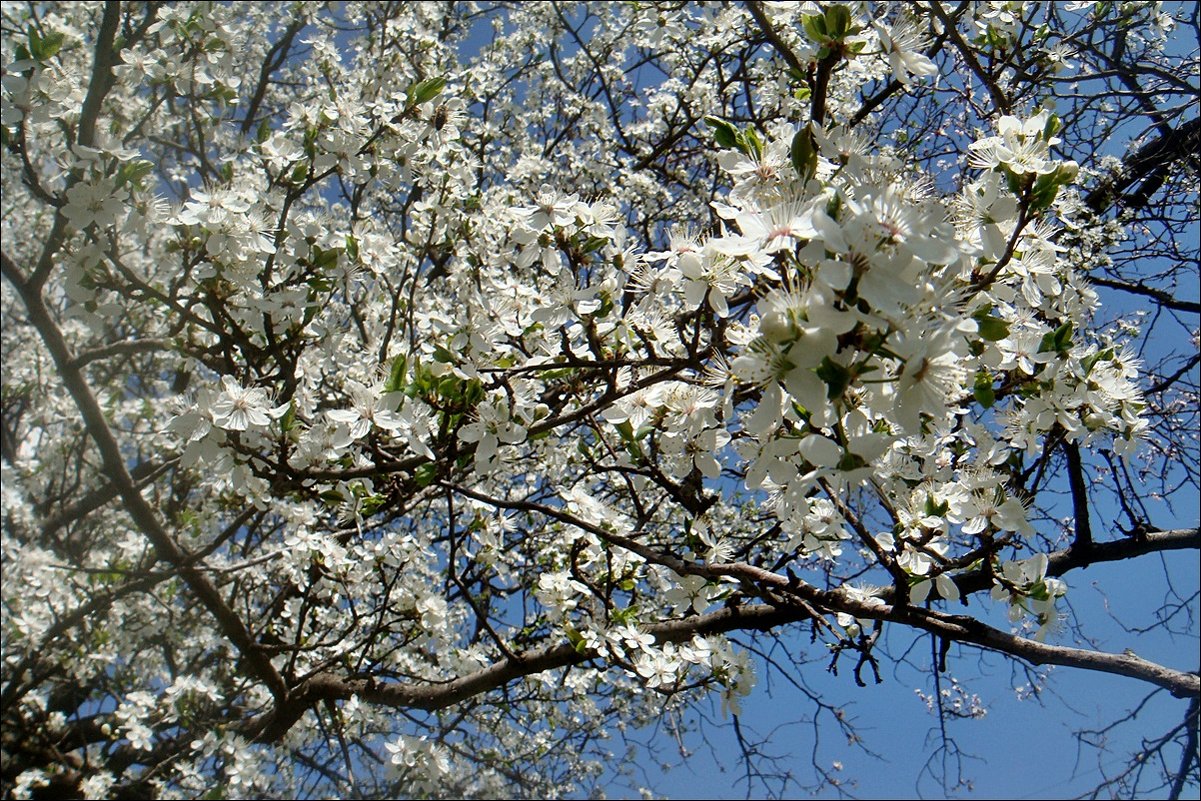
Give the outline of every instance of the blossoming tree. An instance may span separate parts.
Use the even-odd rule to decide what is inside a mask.
[[[1197,12],[1142,3],[348,3],[107,3],[5,5],[3,13],[3,789],[6,797],[554,796],[595,792],[620,732],[713,696],[735,717],[759,674],[843,669],[849,694],[917,640],[933,642],[935,677],[987,650],[1023,665],[1106,672],[1181,700],[1175,728],[1155,732],[1110,789],[1180,793],[1198,781],[1196,649],[1169,664],[1087,645],[1089,620],[1064,625],[1074,577],[1091,564],[1128,561],[1165,604],[1141,629],[1195,635],[1196,590],[1173,582],[1171,565],[1197,561]],[[813,698],[820,721],[850,733],[836,703]],[[753,656],[768,639],[787,649],[787,663]]]

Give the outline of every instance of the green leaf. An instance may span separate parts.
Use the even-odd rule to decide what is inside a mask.
[[[986,316],[981,319],[977,319],[978,331],[982,339],[992,342],[999,341],[1005,339],[1009,336],[1010,323],[999,318],[990,316]]]
[[[763,152],[763,145],[757,133],[753,129],[749,128],[746,132],[741,135],[743,146],[743,151],[756,158],[761,159]]]
[[[137,188],[141,188],[141,179],[150,173],[153,168],[153,164],[149,161],[140,160],[123,163],[116,174],[116,184],[118,188],[130,184]]]
[[[1072,343],[1073,324],[1069,321],[1064,323],[1053,331],[1044,335],[1040,343],[1038,353],[1051,352],[1065,354],[1070,350]]]
[[[314,245],[313,250],[312,264],[319,270],[327,269],[336,266],[339,256],[342,251],[338,248],[334,248],[326,250]]]
[[[431,461],[421,465],[414,471],[413,476],[415,483],[420,487],[426,487],[433,483],[437,477],[437,466]]]
[[[584,654],[587,650],[586,640],[570,624],[564,624],[564,631],[567,637],[569,643],[577,653]]]
[[[828,41],[830,37],[827,26],[826,18],[822,15],[805,15],[802,19],[803,28],[808,37],[814,42],[819,44]]]
[[[320,276],[312,276],[305,283],[312,289],[314,293],[321,293],[328,292],[333,289],[334,285],[330,279]],[[316,300],[316,295],[312,295],[309,300]]]
[[[950,509],[950,505],[948,501],[944,501],[940,503],[936,503],[934,496],[928,493],[926,500],[924,510],[924,514],[928,516],[936,516],[940,517],[946,515]]]
[[[807,124],[794,135],[790,149],[791,161],[799,177],[807,182],[815,176],[818,159],[818,151],[816,141],[811,124]]]
[[[1001,170],[1006,178],[1007,186],[1012,193],[1016,195],[1021,195],[1023,191],[1022,180],[1022,176],[1015,173],[1006,165],[1000,165],[996,168]]]
[[[53,57],[61,48],[65,39],[63,33],[53,32],[49,33],[44,37],[40,36],[34,26],[30,25],[27,29],[28,37],[28,51],[32,57],[38,61],[43,62]]]
[[[977,323],[979,336],[984,340],[994,342],[999,341],[1008,337],[1010,324],[1006,321],[991,315],[993,305],[989,303],[979,308],[972,315],[972,319]]]
[[[1045,174],[1038,179],[1031,191],[1030,197],[1032,207],[1037,210],[1046,210],[1051,206],[1055,199],[1059,190],[1059,186],[1054,180],[1054,174]]]
[[[294,428],[296,419],[295,403],[291,402],[285,414],[280,419],[280,423],[281,431],[286,434]]]
[[[383,506],[386,504],[387,499],[384,495],[375,494],[367,497],[363,500],[360,509],[362,514],[366,516],[371,516]]]
[[[841,471],[847,472],[868,466],[866,461],[863,457],[846,450],[838,462],[837,469]]]
[[[407,369],[407,360],[404,354],[398,354],[393,360],[390,368],[389,375],[384,388],[386,393],[402,391],[406,383]]]
[[[265,142],[270,138],[271,132],[271,127],[268,119],[263,119],[259,124],[256,130],[255,140],[259,145]]]
[[[601,249],[607,244],[609,240],[605,238],[593,236],[589,236],[584,242],[581,247],[581,250],[585,253],[591,253]]]
[[[841,396],[850,385],[852,378],[851,372],[845,367],[825,356],[816,371],[816,375],[828,386],[827,398],[833,400]]]
[[[347,234],[345,238],[345,250],[347,255],[353,262],[357,262],[359,257],[359,246],[357,238],[352,235]]]
[[[996,395],[993,386],[992,376],[985,370],[981,370],[976,374],[973,391],[973,395],[983,408],[987,409],[992,407],[996,400]]]
[[[717,117],[711,116],[705,116],[704,121],[708,126],[714,130],[714,137],[716,142],[720,147],[727,148],[733,148],[737,147],[739,136],[739,132],[732,124]]]
[[[1112,360],[1114,355],[1114,350],[1110,348],[1098,352],[1082,360],[1082,365],[1086,376],[1090,373],[1098,362],[1104,360]]]
[[[1039,176],[1031,191],[1031,201],[1034,208],[1041,210],[1049,208],[1055,199],[1060,188],[1073,182],[1078,173],[1078,165],[1074,162],[1066,162],[1057,166],[1054,172]]]
[[[446,77],[436,77],[423,80],[409,87],[406,93],[410,105],[420,105],[433,99],[442,91],[446,84]]]
[[[440,345],[435,347],[434,354],[434,359],[439,362],[447,364],[453,363],[455,359],[454,355],[449,350],[443,346]]]
[[[847,35],[850,30],[851,24],[851,16],[847,7],[842,5],[834,5],[827,9],[825,13],[825,26],[831,38],[840,39]]]
[[[438,383],[437,390],[439,395],[449,401],[457,401],[463,399],[463,383],[454,375],[444,376]]]
[[[1048,141],[1061,129],[1062,124],[1058,116],[1054,114],[1050,114],[1045,124],[1042,134],[1043,141]]]
[[[1055,330],[1055,344],[1057,352],[1066,353],[1072,346],[1073,323],[1068,321]]]

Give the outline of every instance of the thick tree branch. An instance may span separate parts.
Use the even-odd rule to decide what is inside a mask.
[[[764,36],[788,65],[801,74],[805,74],[808,68],[784,41],[776,30],[767,16],[760,0],[751,0],[745,4],[747,9],[755,20]]]
[[[1132,537],[1102,542],[1093,542],[1087,554],[1077,549],[1069,548],[1048,554],[1047,576],[1060,577],[1074,570],[1097,564],[1111,562],[1122,562],[1152,553],[1162,553],[1180,550],[1201,550],[1201,529],[1195,528],[1150,532],[1138,538]],[[962,597],[990,589],[993,582],[992,571],[986,569],[960,574],[953,577]],[[932,597],[937,597],[937,591],[932,591]],[[885,594],[885,598],[891,601],[891,595]]]
[[[114,44],[120,16],[120,0],[107,0],[95,46],[91,78],[81,111],[77,132],[77,144],[92,148],[95,144],[95,130],[99,118],[101,106],[112,85],[112,68],[116,59]],[[54,256],[62,244],[67,232],[67,219],[59,207],[55,212],[51,230],[47,236],[39,259],[29,279],[31,289],[39,293],[49,277],[56,262]],[[81,179],[79,173],[73,173],[68,179],[68,188]]]
[[[266,684],[279,703],[288,696],[288,689],[282,678],[236,613],[232,610],[203,571],[191,563],[189,557],[176,543],[144,498],[129,471],[120,447],[109,426],[105,415],[81,371],[58,325],[54,320],[39,291],[29,283],[6,252],[0,258],[3,274],[17,290],[26,308],[30,323],[35,327],[54,362],[61,380],[73,399],[83,419],[85,427],[100,453],[106,473],[118,491],[130,516],[154,547],[158,556],[173,565],[204,606],[214,615],[223,633],[244,656],[257,677]]]
[[[1201,697],[1201,677],[1144,660],[1132,654],[1114,654],[1046,644],[998,630],[974,618],[886,602],[892,590],[880,592],[881,597],[866,598],[845,589],[826,591],[795,579],[744,563],[709,564],[686,561],[641,543],[635,537],[616,534],[558,509],[538,503],[497,499],[459,486],[453,491],[494,506],[540,513],[583,530],[683,575],[698,575],[715,581],[727,576],[740,580],[745,587],[761,587],[772,602],[759,606],[731,606],[718,612],[648,626],[645,630],[661,642],[679,642],[694,636],[744,629],[768,629],[821,614],[844,612],[859,618],[894,622],[927,631],[947,640],[977,645],[1035,664],[1054,664],[1116,674],[1150,682],[1182,697]],[[525,676],[587,661],[599,655],[565,643],[497,660],[492,666],[448,682],[435,684],[379,683],[372,677],[339,677],[324,673],[307,680],[274,714],[252,720],[246,730],[264,741],[278,741],[317,701],[357,698],[390,707],[438,710],[499,687]],[[1086,563],[1078,550],[1070,549],[1051,555],[1048,573],[1056,575],[1091,562],[1128,559],[1143,553],[1197,547],[1201,542],[1201,529],[1151,533],[1146,539],[1099,543]],[[990,586],[992,580],[979,574],[958,580],[966,585],[979,584],[974,591]]]
[[[993,78],[985,71],[976,58],[972,47],[964,40],[957,27],[957,20],[943,8],[939,0],[933,0],[928,4],[931,11],[938,17],[963,61],[987,90],[997,110],[1004,114],[1011,114],[1012,104],[1009,98],[1001,89]]]
[[[95,132],[100,113],[100,108],[112,85],[112,68],[116,62],[116,53],[114,46],[120,15],[120,0],[106,0],[102,18],[95,45],[92,71],[87,91],[80,114],[77,142],[84,147],[95,147]]]
[[[1129,653],[1115,654],[1047,644],[1003,632],[969,616],[953,615],[916,607],[874,604],[841,591],[826,592],[749,565],[684,566],[687,573],[714,577],[730,575],[772,584],[778,592],[834,601],[832,607],[861,618],[882,620],[912,626],[952,641],[977,645],[1036,665],[1051,664],[1115,674],[1146,681],[1165,688],[1178,697],[1201,698],[1201,675],[1167,668]],[[324,673],[308,680],[272,715],[254,719],[245,727],[262,741],[277,742],[316,702],[342,700],[355,696],[366,702],[389,707],[435,711],[488,692],[523,677],[576,664],[598,657],[597,653],[565,643],[502,659],[472,674],[439,684],[381,683],[370,677],[339,677]],[[808,603],[801,605],[733,606],[711,613],[644,627],[660,643],[685,641],[696,635],[704,636],[739,630],[768,630],[811,617]]]
[[[1101,276],[1090,274],[1087,280],[1094,285],[1117,290],[1137,295],[1151,298],[1160,306],[1190,313],[1201,313],[1201,302],[1182,299],[1163,290],[1148,286],[1144,283],[1113,280]]]
[[[1085,474],[1078,444],[1065,442],[1063,448],[1067,461],[1067,470],[1072,502],[1075,530],[1075,538],[1070,550],[1079,553],[1082,559],[1087,559],[1093,544],[1090,516],[1090,508]]]
[[[1116,202],[1121,206],[1137,206],[1145,204],[1162,183],[1163,177],[1155,177],[1174,162],[1186,158],[1196,161],[1201,150],[1201,116],[1176,127],[1170,135],[1162,135],[1144,145],[1125,159],[1122,168],[1092,189],[1085,198],[1085,203],[1094,213],[1103,214]],[[1131,197],[1123,195],[1136,184],[1144,181],[1149,182]]]
[[[328,674],[316,675],[298,687],[289,702],[272,715],[259,717],[245,727],[262,741],[278,741],[312,705],[325,700],[345,700],[355,695],[364,701],[389,707],[435,711],[499,688],[519,678],[596,659],[599,654],[588,650],[578,650],[573,644],[563,643],[545,647],[500,660],[474,673],[443,683],[420,684],[381,683],[370,677],[339,677]],[[804,610],[763,606],[731,606],[715,612],[643,627],[645,632],[655,637],[657,642],[684,642],[696,635],[705,636],[739,630],[767,630],[805,619],[808,615]]]

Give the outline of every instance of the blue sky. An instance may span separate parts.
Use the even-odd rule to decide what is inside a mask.
[[[1041,704],[1033,698],[1017,701],[1010,662],[972,647],[952,648],[948,668],[969,692],[978,694],[989,710],[985,718],[952,721],[947,732],[964,755],[963,776],[972,783],[952,794],[962,798],[1056,798],[1085,794],[1102,780],[1096,751],[1079,745],[1075,730],[1104,727],[1125,715],[1155,689],[1129,679],[1064,668],[1051,669]],[[823,724],[816,760],[826,769],[841,761],[849,794],[866,798],[944,797],[947,791],[922,769],[938,745],[938,722],[914,689],[931,692],[929,639],[922,637],[907,657],[912,664],[882,664],[883,684],[858,688],[846,669],[837,678],[825,672],[825,659],[804,668],[804,681],[831,702],[846,702],[847,712],[878,759],[850,746],[830,722]],[[1117,652],[1133,642],[1109,616],[1109,611],[1128,625],[1146,625],[1159,605],[1164,568],[1183,592],[1198,585],[1196,554],[1182,552],[1166,557],[1149,556],[1134,564],[1095,565],[1071,576],[1069,600],[1077,617],[1085,621],[1097,647]],[[759,688],[743,702],[742,724],[762,736],[773,733],[768,752],[791,756],[775,767],[793,770],[802,785],[812,782],[813,727],[802,721],[813,716],[813,706],[796,690],[761,673]],[[731,730],[707,731],[712,753],[695,736],[684,740],[696,753],[683,765],[665,774],[646,766],[660,793],[671,798],[743,798],[748,794],[737,764],[737,742]],[[1110,733],[1109,752],[1099,760],[1107,770],[1119,771],[1142,737],[1159,736],[1183,719],[1186,703],[1161,692],[1143,710],[1136,721]],[[1138,655],[1181,669],[1197,669],[1198,651],[1195,632],[1192,636],[1138,638]],[[819,654],[803,632],[788,638],[794,647]],[[913,637],[896,631],[890,644],[899,649]],[[825,788],[817,797],[838,798],[835,788]],[[752,797],[762,797],[763,787],[752,787]],[[710,718],[722,720],[715,707]]]

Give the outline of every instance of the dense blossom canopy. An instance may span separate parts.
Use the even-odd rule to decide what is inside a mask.
[[[1173,560],[1197,560],[1197,12],[1149,3],[135,3],[5,4],[3,15],[3,793],[144,797],[545,797],[602,792],[624,731],[711,696],[732,716],[764,671],[839,669],[866,683],[915,636],[938,643],[941,673],[985,648],[1020,662],[1111,672],[1181,698],[1179,724],[1111,779],[1117,791],[1195,789],[1200,685],[1194,653],[1168,665],[1075,642],[1064,621],[1075,573],[1091,564],[1161,556],[1160,594]],[[1153,628],[1195,636],[1196,589],[1174,586]],[[791,665],[756,660],[754,642],[787,642]],[[942,716],[977,714],[946,692],[930,700]],[[828,725],[851,731],[835,706],[813,699]]]

